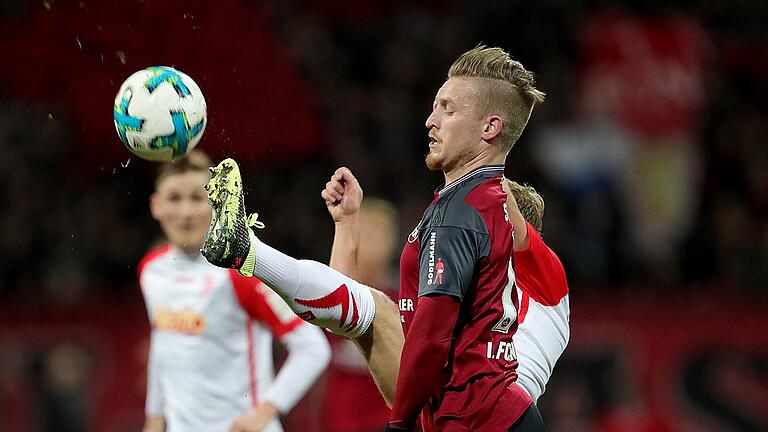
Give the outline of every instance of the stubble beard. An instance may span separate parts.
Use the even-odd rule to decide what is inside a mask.
[[[445,158],[444,155],[437,155],[430,151],[425,157],[425,163],[429,170],[434,171],[441,171],[444,173],[448,173],[465,164],[472,160],[473,156],[471,148],[463,149],[457,154],[452,157]]]
[[[429,151],[425,157],[425,163],[427,167],[430,171],[436,171],[441,170],[443,166],[442,162],[439,157],[432,152],[433,151]]]

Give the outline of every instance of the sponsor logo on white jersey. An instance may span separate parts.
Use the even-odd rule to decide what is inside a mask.
[[[155,328],[159,330],[189,334],[201,334],[205,332],[206,328],[206,319],[204,315],[200,313],[187,308],[178,311],[167,308],[159,308],[153,312],[153,320]]]

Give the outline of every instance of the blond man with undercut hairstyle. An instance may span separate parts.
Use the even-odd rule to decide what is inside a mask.
[[[421,425],[425,431],[478,430],[493,432],[542,430],[544,424],[529,394],[516,384],[518,361],[514,340],[518,311],[514,271],[510,263],[513,252],[513,239],[503,186],[504,164],[510,151],[523,132],[535,105],[544,101],[544,94],[536,88],[533,75],[502,49],[480,46],[463,53],[450,67],[447,79],[438,91],[425,125],[430,139],[425,163],[429,169],[443,171],[445,181],[409,238],[402,252],[400,295],[402,321],[406,336],[388,431],[411,431],[421,413]],[[434,277],[438,269],[443,270],[440,278]]]

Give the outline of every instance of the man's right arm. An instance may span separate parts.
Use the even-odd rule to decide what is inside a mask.
[[[378,388],[387,405],[391,406],[394,396],[404,338],[401,326],[398,308],[385,294],[371,287],[376,311],[370,330],[352,341],[363,356]],[[321,194],[335,223],[335,233],[329,266],[352,279],[360,280],[357,265],[357,256],[360,239],[358,217],[363,195],[360,185],[349,169],[342,167],[335,172]]]

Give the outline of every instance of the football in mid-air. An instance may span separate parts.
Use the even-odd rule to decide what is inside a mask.
[[[171,67],[157,66],[138,71],[127,78],[120,88],[114,102],[114,124],[121,141],[130,151],[142,158],[153,161],[166,161],[184,155],[196,146],[202,137],[207,123],[206,102],[197,84],[187,75]]]

